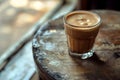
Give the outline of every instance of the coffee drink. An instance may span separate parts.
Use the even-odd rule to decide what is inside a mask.
[[[72,12],[68,14],[64,17],[64,25],[67,39],[68,47],[70,51],[71,52],[79,54],[83,54],[89,52],[92,48],[94,44],[96,36],[97,36],[99,29],[101,21],[100,17],[96,14],[92,12],[86,11],[76,11]]]

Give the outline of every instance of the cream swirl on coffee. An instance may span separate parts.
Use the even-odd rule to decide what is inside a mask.
[[[66,20],[68,24],[70,24],[74,26],[81,27],[93,26],[93,25],[97,24],[99,20],[98,19],[95,14],[87,13],[88,12],[84,13],[80,12],[78,13],[70,14],[67,18]]]

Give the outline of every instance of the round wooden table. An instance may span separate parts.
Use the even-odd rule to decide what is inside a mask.
[[[57,19],[49,22],[43,25],[38,31],[34,37],[33,42],[33,46],[32,44],[33,49],[33,53],[34,59],[38,69],[37,70],[41,79],[44,80],[120,80],[120,12],[115,11],[97,10],[96,10],[92,12],[94,12],[98,13],[101,16],[102,20],[102,24],[100,28],[100,30],[96,39],[96,41],[94,47],[95,52],[93,56],[92,57],[88,59],[82,60],[78,57],[71,57],[68,52],[67,47],[65,34],[63,25],[62,18]]]

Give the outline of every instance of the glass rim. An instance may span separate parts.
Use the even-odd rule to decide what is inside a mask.
[[[85,28],[83,29],[87,28],[86,29],[94,28],[96,26],[101,24],[102,23],[101,18],[97,13],[91,11],[79,10],[81,11],[76,11],[70,12],[64,16],[63,15],[63,19],[64,23],[69,25],[73,27],[74,29],[75,27],[78,28],[79,27],[79,29]],[[79,26],[71,24],[66,21],[67,17],[75,13],[79,13],[80,12],[85,13],[83,12],[93,15],[95,15],[98,19],[97,23],[93,25],[81,27]]]

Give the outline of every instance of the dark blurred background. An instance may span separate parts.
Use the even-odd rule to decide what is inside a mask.
[[[120,9],[120,1],[118,0],[79,0],[79,9],[87,10],[96,9],[102,9],[115,10],[119,11]]]

